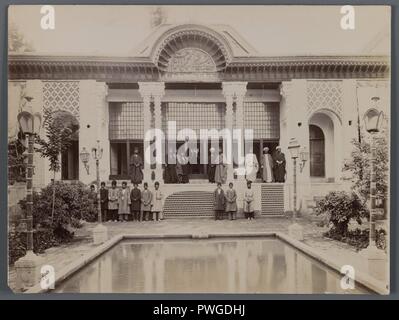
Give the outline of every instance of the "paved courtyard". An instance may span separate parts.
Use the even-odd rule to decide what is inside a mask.
[[[292,222],[291,218],[279,217],[277,218],[259,218],[251,221],[240,219],[233,221],[228,220],[216,221],[209,219],[198,218],[194,219],[170,219],[157,222],[150,221],[142,222],[110,222],[104,223],[108,228],[110,238],[116,235],[125,234],[172,234],[219,233],[262,232],[277,232],[288,233],[288,227]],[[355,248],[343,243],[325,238],[321,235],[328,229],[319,226],[315,223],[306,219],[299,219],[298,222],[304,227],[304,242],[313,248],[318,250],[322,253],[327,253],[329,257],[334,257],[334,261],[343,265],[352,265],[355,269],[367,274],[366,264],[362,256]],[[95,247],[91,241],[91,230],[98,224],[94,223],[86,223],[83,228],[78,230],[76,234],[76,238],[72,243],[48,249],[41,255],[44,259],[45,263],[54,266],[56,272],[85,254]],[[9,275],[9,285],[11,289],[15,289],[15,269],[10,266]]]

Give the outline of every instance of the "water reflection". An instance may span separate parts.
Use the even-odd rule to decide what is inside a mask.
[[[108,293],[112,292],[127,293],[153,293],[176,292],[221,293],[367,293],[363,288],[347,291],[340,289],[340,275],[313,260],[295,249],[276,239],[227,239],[223,240],[198,240],[122,242],[73,276],[58,287],[55,292]]]

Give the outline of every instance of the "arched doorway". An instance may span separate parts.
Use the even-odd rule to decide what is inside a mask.
[[[321,128],[315,125],[309,125],[309,130],[310,162],[310,177],[325,177],[325,139],[324,134]]]
[[[79,178],[79,122],[74,115],[72,115],[69,111],[63,110],[56,110],[53,116],[54,120],[61,121],[65,129],[70,129],[70,144],[67,150],[61,153],[61,180],[78,180]]]

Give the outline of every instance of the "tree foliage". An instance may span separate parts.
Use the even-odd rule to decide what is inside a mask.
[[[72,129],[66,126],[63,117],[54,117],[55,113],[49,109],[45,109],[44,116],[43,127],[45,130],[46,139],[38,138],[37,142],[39,146],[38,150],[42,157],[49,159],[49,170],[53,172],[58,172],[61,167],[60,155],[68,149],[71,144],[71,136],[73,132]]]
[[[25,158],[26,158],[24,153],[26,148],[22,143],[20,139],[20,133],[17,138],[9,141],[8,146],[8,183],[12,185],[15,181],[20,182],[25,181],[25,167],[26,169]]]
[[[352,174],[353,190],[359,194],[365,202],[369,199],[370,193],[370,158],[371,154],[370,137],[363,135],[360,140],[353,140],[353,150],[351,154],[351,158],[344,165],[343,171],[348,171]],[[377,190],[377,196],[383,199],[387,198],[388,191],[389,153],[387,131],[382,131],[381,133],[375,136],[376,158],[375,167]]]
[[[29,41],[25,39],[25,37],[20,31],[15,23],[11,22],[10,21],[8,32],[8,51],[11,52],[21,53],[26,52],[33,52],[34,50],[33,44]]]
[[[368,216],[368,211],[365,205],[355,192],[350,194],[344,191],[334,191],[329,193],[323,198],[317,201],[315,211],[317,215],[326,214],[330,223],[332,224],[331,229],[332,232],[345,236],[348,232],[348,227],[351,220],[354,220],[360,224],[362,223],[361,218]]]

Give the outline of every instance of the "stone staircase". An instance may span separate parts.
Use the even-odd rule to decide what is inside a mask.
[[[261,212],[262,216],[280,216],[284,214],[284,183],[268,183],[266,184],[262,184],[261,189]]]
[[[193,217],[214,217],[213,200],[213,192],[203,191],[181,191],[172,194],[165,199],[164,206],[164,214],[165,218]]]

